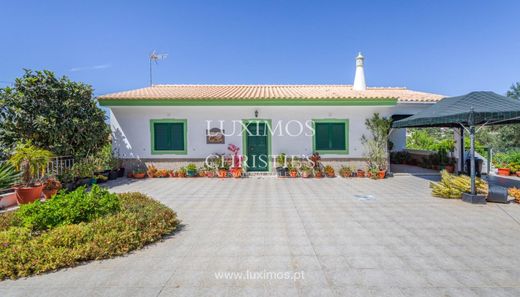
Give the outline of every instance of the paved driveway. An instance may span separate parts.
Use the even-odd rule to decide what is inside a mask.
[[[160,200],[177,211],[186,227],[170,238],[124,257],[90,263],[74,268],[20,280],[0,282],[0,296],[271,296],[520,296],[520,206],[491,204],[478,206],[430,197],[427,180],[410,176],[378,181],[359,179],[292,180],[271,178],[234,180],[204,179],[151,179],[112,186],[114,191],[142,191]]]

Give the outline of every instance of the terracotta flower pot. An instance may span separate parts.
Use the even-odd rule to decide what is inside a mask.
[[[45,197],[46,200],[50,199],[55,195],[56,195],[59,189],[53,189],[49,190],[43,189],[43,193]]]
[[[335,177],[335,173],[333,172],[327,172],[327,177]]]
[[[15,191],[18,205],[19,204],[24,204],[31,203],[37,200],[41,197],[43,189],[43,185],[37,185],[39,186],[31,187],[15,187]]]
[[[323,178],[323,173],[320,171],[319,171],[315,173],[315,177],[318,178]]]
[[[186,177],[186,172],[178,172],[177,175],[177,177],[184,178]]]
[[[219,178],[223,178],[227,177],[227,170],[223,169],[220,169],[218,172],[218,176]]]
[[[380,170],[378,173],[378,178],[380,179],[384,179],[386,174],[386,171],[384,170]]]
[[[207,170],[206,175],[208,178],[213,178],[215,175],[213,171],[208,171]]]
[[[498,168],[498,175],[505,176],[509,176],[510,174],[510,169],[508,168]]]
[[[290,176],[294,178],[295,177],[297,177],[298,173],[297,171],[291,171],[289,172]]]
[[[311,174],[309,171],[302,171],[302,177],[305,178],[309,178]]]
[[[364,177],[365,176],[365,172],[362,170],[357,170],[357,177]]]
[[[143,179],[145,177],[145,173],[134,173],[133,176],[133,178],[138,179]]]
[[[241,178],[242,174],[241,170],[233,170],[232,172],[232,176],[235,178]]]

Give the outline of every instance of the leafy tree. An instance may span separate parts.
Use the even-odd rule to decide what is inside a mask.
[[[515,148],[520,148],[520,124],[510,124],[506,125],[498,126],[490,128],[490,132],[493,136],[490,140],[489,146],[493,147],[494,150],[501,151],[506,151]],[[511,98],[520,100],[520,82],[515,83],[517,84],[513,84],[505,95]]]
[[[518,83],[512,85],[510,88],[511,89],[507,91],[506,96],[511,98],[518,99],[520,100],[520,82],[516,82]]]
[[[109,130],[105,120],[105,113],[97,107],[91,86],[80,82],[75,82],[66,77],[57,78],[53,72],[47,70],[34,72],[26,69],[24,75],[16,80],[14,87],[7,87],[0,90],[0,148],[5,153],[11,151],[18,142],[31,141],[35,146],[50,150],[56,155],[70,155],[76,158],[81,158],[99,151],[108,140]]]

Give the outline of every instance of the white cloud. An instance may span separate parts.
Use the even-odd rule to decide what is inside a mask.
[[[82,67],[75,67],[68,70],[71,72],[75,72],[91,70],[99,70],[109,68],[112,66],[109,64],[101,64],[99,65],[88,66]]]

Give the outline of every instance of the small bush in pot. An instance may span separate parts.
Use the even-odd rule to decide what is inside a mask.
[[[142,168],[137,167],[139,168],[133,168],[132,174],[133,178],[140,179],[144,178],[146,174],[146,171]]]
[[[95,175],[94,177],[95,181],[96,184],[100,184],[104,183],[108,181],[108,177],[104,175],[100,174],[99,175]]]
[[[191,163],[185,167],[187,176],[192,177],[196,177],[198,172],[197,171],[197,166],[195,164]]]
[[[300,169],[301,175],[303,178],[307,178],[311,177],[312,173],[312,169],[307,165],[303,164]]]
[[[335,172],[334,168],[330,165],[326,165],[328,166],[325,166],[324,170],[328,178],[329,177],[335,177]]]
[[[280,177],[285,177],[289,175],[289,171],[287,162],[287,158],[285,153],[280,153],[276,158],[277,168],[276,166],[277,175]]]
[[[48,164],[52,156],[52,152],[35,147],[31,142],[19,143],[9,161],[17,170],[21,172],[20,184],[14,186],[18,203],[21,204],[29,203],[39,199],[42,193],[43,185],[40,180],[40,177],[44,175]]]
[[[46,199],[49,199],[56,195],[58,191],[62,188],[62,186],[61,182],[54,177],[50,177],[45,180],[43,184],[44,184],[43,193]]]
[[[156,174],[155,172],[155,177],[164,178],[169,176],[169,173],[167,169],[159,169],[161,170],[157,170]]]
[[[294,178],[297,177],[298,177],[298,171],[296,167],[291,166],[288,168],[290,177]]]
[[[314,176],[317,178],[322,178],[324,177],[324,173],[323,172],[320,168],[316,168],[315,170],[314,168]]]
[[[156,174],[158,170],[155,166],[155,165],[152,164],[147,166],[147,173],[148,177],[156,177]]]
[[[182,178],[185,177],[186,177],[186,171],[185,167],[180,167],[182,168],[179,168],[177,172],[177,176]]]
[[[349,166],[342,166],[339,172],[340,176],[347,178],[352,176],[353,169]]]

